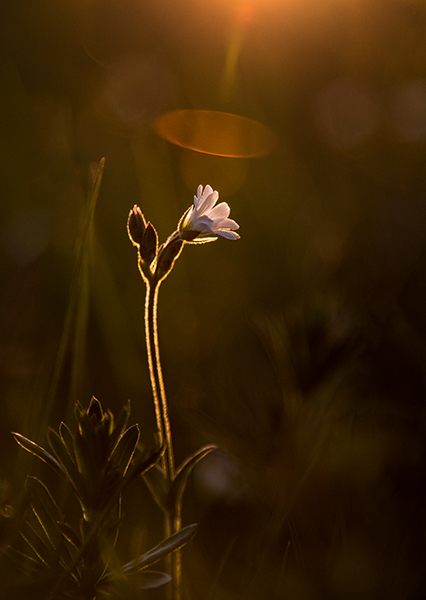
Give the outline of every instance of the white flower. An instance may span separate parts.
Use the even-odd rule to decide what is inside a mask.
[[[206,185],[203,192],[203,185],[198,185],[197,194],[194,198],[194,205],[188,209],[182,218],[179,224],[179,231],[181,239],[191,242],[205,242],[213,240],[220,236],[233,240],[239,239],[239,235],[234,230],[238,229],[239,225],[233,220],[229,218],[230,208],[227,203],[222,202],[215,206],[219,196],[218,192],[213,190],[210,185]]]

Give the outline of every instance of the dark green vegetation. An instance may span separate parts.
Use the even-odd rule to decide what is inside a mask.
[[[26,450],[50,466],[56,476],[55,487],[61,489],[59,506],[41,478],[28,477],[25,502],[18,515],[9,515],[20,534],[10,534],[3,558],[8,565],[9,581],[4,581],[4,597],[59,598],[82,600],[86,599],[130,596],[133,591],[161,587],[170,582],[168,574],[146,569],[183,545],[194,536],[196,528],[194,524],[165,539],[154,548],[121,566],[114,551],[121,520],[121,501],[123,493],[131,482],[155,468],[164,451],[164,447],[149,454],[139,449],[139,429],[137,425],[127,426],[130,413],[130,405],[125,406],[116,423],[110,410],[104,412],[98,399],[92,398],[87,410],[76,404],[75,413],[78,428],[75,434],[62,421],[57,432],[50,428],[47,435],[50,452],[19,434],[14,434],[16,441]],[[69,500],[68,495],[74,496],[79,506],[78,515]]]

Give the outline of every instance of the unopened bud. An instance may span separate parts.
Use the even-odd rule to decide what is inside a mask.
[[[127,225],[127,229],[129,237],[133,244],[138,246],[142,245],[143,241],[144,234],[147,226],[145,219],[142,212],[139,207],[135,205],[129,214]]]
[[[167,244],[161,248],[158,255],[158,259],[157,266],[155,274],[159,282],[163,279],[169,274],[173,267],[175,261],[178,257],[182,249],[184,242],[179,238],[168,244]]]
[[[148,222],[145,229],[140,246],[140,254],[142,261],[150,265],[156,256],[157,255],[158,241],[158,236],[156,231],[153,225],[149,222]]]

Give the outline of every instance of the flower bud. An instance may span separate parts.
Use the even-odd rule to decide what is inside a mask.
[[[129,214],[127,225],[127,229],[129,237],[132,242],[134,246],[139,246],[143,243],[143,239],[146,228],[147,227],[145,219],[142,212],[139,207],[135,205]]]
[[[157,255],[158,241],[158,236],[156,231],[151,222],[148,222],[142,237],[142,241],[140,247],[140,254],[142,261],[150,265],[156,256]]]
[[[178,257],[183,247],[184,243],[181,239],[177,238],[168,244],[166,243],[160,250],[158,255],[158,259],[157,266],[155,274],[159,282],[168,275],[172,269],[175,261]]]

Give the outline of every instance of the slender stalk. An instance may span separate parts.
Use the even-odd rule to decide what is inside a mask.
[[[146,284],[145,313],[145,328],[148,362],[156,416],[158,435],[160,443],[166,442],[166,451],[162,463],[167,483],[170,486],[175,476],[174,454],[168,408],[160,357],[157,322],[158,294],[161,282],[154,280],[149,281],[144,275],[144,280]],[[172,600],[181,600],[181,554],[179,550],[168,557],[168,567],[172,576],[172,582],[170,590]],[[180,501],[177,506],[164,513],[165,531],[166,538],[181,529],[181,510]]]
[[[145,304],[145,327],[148,363],[156,416],[158,435],[160,443],[166,442],[167,445],[163,465],[165,470],[166,478],[169,483],[173,480],[175,474],[173,446],[172,440],[170,423],[168,415],[168,408],[160,358],[158,338],[157,319],[158,294],[160,283],[155,281],[150,282],[146,281],[147,286]]]
[[[145,309],[145,336],[149,371],[156,418],[158,440],[161,446],[164,441],[164,432],[159,395],[159,385],[155,357],[155,340],[157,336],[154,332],[154,326],[156,328],[154,317],[155,312],[154,309],[156,292],[155,287],[146,279],[141,270],[146,286]]]
[[[181,600],[182,596],[181,592],[182,570],[182,556],[180,548],[172,554],[172,570],[173,600]],[[181,508],[182,504],[180,499],[178,499],[175,508],[173,523],[174,532],[180,531],[181,527]]]
[[[151,291],[152,297],[152,310],[149,316],[152,320],[152,327],[153,346],[155,361],[156,378],[158,382],[158,386],[160,398],[162,425],[166,443],[167,443],[166,454],[168,465],[168,477],[169,481],[173,480],[175,475],[174,456],[170,422],[168,414],[168,407],[160,357],[158,337],[157,317],[158,301],[158,294],[161,282],[151,284],[155,288]]]

